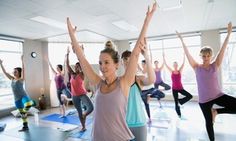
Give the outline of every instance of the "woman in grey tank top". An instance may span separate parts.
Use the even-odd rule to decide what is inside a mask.
[[[30,108],[33,104],[33,102],[27,94],[23,87],[24,81],[24,69],[23,56],[21,57],[22,61],[22,68],[19,67],[15,68],[14,69],[13,75],[11,75],[8,73],[6,71],[2,63],[4,62],[1,59],[0,61],[0,65],[3,71],[3,72],[6,76],[8,78],[12,81],[11,85],[14,96],[15,101],[15,105],[19,112],[20,112],[23,123],[23,127],[18,131],[20,132],[29,130],[28,126],[27,117],[27,113]]]
[[[223,93],[218,82],[218,76],[219,72],[218,71],[221,64],[223,60],[225,50],[227,46],[231,32],[232,32],[232,26],[231,21],[228,25],[228,33],[222,46],[218,54],[213,62],[211,62],[212,58],[213,51],[212,48],[208,47],[203,47],[200,52],[201,58],[202,56],[203,63],[197,63],[190,54],[180,34],[177,31],[177,34],[180,39],[181,40],[184,51],[190,64],[195,71],[196,75],[198,90],[199,100],[199,104],[205,119],[205,122],[208,135],[210,141],[214,141],[215,139],[213,126],[215,117],[218,114],[223,114],[227,113],[236,114],[236,98],[230,96]],[[224,108],[217,109],[213,109],[213,104],[216,104],[223,107]]]
[[[136,44],[133,50],[130,58],[130,62],[127,67],[125,74],[119,77],[117,76],[116,71],[119,66],[119,56],[117,51],[110,47],[106,48],[100,52],[99,62],[100,68],[101,73],[102,71],[102,77],[94,72],[91,66],[85,57],[82,49],[77,39],[76,34],[76,27],[73,27],[71,23],[69,18],[67,18],[67,24],[69,33],[72,43],[72,48],[81,64],[82,69],[85,74],[88,78],[92,85],[96,85],[95,111],[94,116],[94,125],[92,135],[92,141],[126,141],[130,140],[134,138],[127,125],[125,120],[127,101],[128,96],[130,88],[135,78],[135,74],[137,69],[137,65],[139,54],[147,47],[144,44],[144,39],[146,34],[147,28],[151,19],[156,8],[156,3],[154,3],[152,9],[147,11],[145,20],[140,34]]]

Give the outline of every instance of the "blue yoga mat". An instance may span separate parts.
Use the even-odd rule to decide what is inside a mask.
[[[59,117],[62,115],[58,114],[50,114],[50,115],[43,117],[42,120],[46,120],[55,122],[66,123],[76,125],[80,125],[80,121],[78,116],[72,115],[67,116],[62,118]],[[92,118],[87,118],[86,121],[86,125],[90,124],[91,122],[92,124]]]
[[[76,131],[74,132],[70,135],[69,136],[73,138],[78,138],[88,140],[90,141],[91,139],[92,125],[90,125],[86,127],[88,129],[86,131],[82,132]]]

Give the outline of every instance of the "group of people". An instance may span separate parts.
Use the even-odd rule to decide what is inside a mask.
[[[71,93],[64,84],[64,77],[62,71],[62,66],[58,65],[56,71],[52,69],[55,75],[55,80],[57,88],[57,94],[63,117],[65,114],[65,101],[67,96],[72,96],[73,103],[78,112],[82,127],[81,131],[86,131],[85,123],[86,117],[94,110],[94,118],[92,136],[93,141],[146,141],[147,137],[146,117],[142,104],[143,101],[150,121],[150,112],[148,100],[148,96],[152,97],[159,98],[156,90],[162,85],[166,91],[171,89],[170,85],[165,84],[161,78],[161,70],[164,64],[171,73],[173,98],[174,97],[176,113],[181,117],[179,104],[184,104],[192,98],[191,94],[184,90],[181,80],[181,73],[184,67],[185,57],[182,65],[179,68],[177,62],[173,62],[173,68],[168,65],[165,60],[165,56],[163,53],[163,64],[160,68],[156,60],[154,70],[148,53],[146,37],[148,26],[152,18],[157,6],[156,1],[152,7],[148,9],[140,34],[133,50],[131,51],[125,50],[121,56],[125,70],[124,75],[118,76],[116,72],[119,66],[120,56],[110,43],[100,52],[99,61],[99,66],[102,76],[94,71],[86,58],[81,45],[76,35],[77,28],[73,26],[69,18],[67,18],[67,25],[72,45],[72,49],[79,61],[75,64],[74,71],[69,64],[69,48],[66,54],[66,65],[70,75]],[[196,75],[200,108],[205,118],[207,132],[210,140],[214,141],[214,132],[213,127],[215,115],[223,113],[236,113],[236,98],[227,95],[222,92],[218,83],[218,71],[223,59],[225,50],[232,30],[232,23],[228,24],[228,34],[215,60],[212,63],[213,50],[209,47],[203,47],[200,52],[203,62],[198,64],[190,54],[180,34],[176,32],[182,44],[184,51],[189,63],[195,71]],[[13,76],[6,72],[3,66],[3,61],[0,60],[1,67],[4,73],[12,82],[12,88],[15,99],[16,108],[20,111],[23,122],[23,128],[19,131],[24,131],[28,130],[27,117],[27,112],[32,105],[32,101],[23,88],[24,72],[24,67],[20,68],[15,68]],[[95,101],[94,106],[89,98],[86,94],[87,92],[84,86],[84,77],[86,77],[95,88]],[[143,75],[137,74],[138,66],[138,61],[141,53],[145,59],[143,62]],[[213,104],[218,104],[224,108],[219,109],[212,109]],[[82,112],[81,101],[86,107],[86,112]],[[154,84],[155,89],[151,91],[149,86]],[[179,99],[178,92],[186,97]]]

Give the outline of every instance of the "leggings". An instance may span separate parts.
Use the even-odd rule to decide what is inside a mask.
[[[135,136],[135,141],[146,141],[147,139],[147,128],[145,124],[144,126],[138,127],[129,127],[129,128],[134,136]]]
[[[181,90],[176,90],[172,89],[172,93],[174,98],[175,104],[175,109],[178,116],[181,117],[181,113],[179,103],[182,105],[191,99],[192,99],[192,95],[190,93],[183,89]],[[178,93],[180,93],[186,97],[180,99],[177,97],[179,97]]]
[[[159,89],[159,85],[160,86],[164,87],[165,90],[170,90],[171,89],[170,85],[167,84],[162,81],[163,82],[158,83],[154,83],[155,88]]]
[[[224,95],[217,98],[208,102],[204,103],[199,103],[199,105],[201,109],[205,119],[205,124],[210,141],[214,141],[215,140],[214,135],[213,123],[212,118],[212,108],[213,104],[216,104],[220,106],[225,107],[223,108],[217,109],[217,113],[219,114],[223,114],[227,113],[232,114],[236,114],[236,98],[232,97],[233,96],[225,95],[224,93]]]
[[[57,91],[57,95],[60,105],[63,105],[64,104],[61,98],[61,95],[64,94],[68,97],[66,98],[70,98],[71,96],[71,94],[68,88],[66,87],[67,88],[59,89]]]
[[[150,110],[149,103],[147,101],[147,95],[150,94],[150,97],[153,98],[157,98],[159,101],[160,99],[165,97],[165,94],[159,90],[155,88],[151,88],[147,90],[143,90],[141,96],[143,101],[145,105],[146,112],[149,118],[150,118]]]
[[[93,110],[94,108],[94,107],[91,101],[87,95],[85,94],[78,96],[72,96],[73,103],[75,107],[78,112],[80,118],[82,118],[83,111],[82,108],[85,107],[86,115],[90,114]],[[82,104],[83,106],[83,107],[81,106]]]

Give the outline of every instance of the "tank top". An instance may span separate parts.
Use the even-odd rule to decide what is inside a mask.
[[[26,91],[24,89],[23,85],[24,85],[22,80],[16,80],[12,79],[11,84],[12,89],[14,96],[15,101],[17,101],[21,99],[23,97],[27,95]]]
[[[71,85],[71,90],[72,96],[79,96],[87,93],[86,88],[85,90],[84,82],[79,75],[74,75],[74,73],[71,77],[70,81]]]
[[[222,91],[221,91],[218,79],[218,71],[215,64],[213,63],[214,64],[210,64],[209,69],[204,68],[201,66],[196,67],[195,71],[196,75],[196,78],[198,87],[199,103],[205,103],[217,98],[223,95]]]
[[[179,72],[176,74],[172,72],[171,76],[172,82],[172,89],[175,90],[182,90],[183,88],[181,80],[181,73]]]
[[[66,85],[64,83],[64,77],[61,75],[56,75],[55,78],[55,82],[57,90],[58,89],[62,89],[66,88]]]
[[[156,80],[155,83],[158,84],[162,82],[163,81],[161,75],[161,71],[159,70],[160,71],[155,71]]]
[[[127,141],[133,139],[134,137],[128,127],[126,123],[126,115],[127,99],[124,95],[121,89],[120,85],[120,81],[118,78],[116,81],[116,88],[112,91],[108,93],[104,94],[100,91],[102,80],[96,87],[96,92],[94,118],[94,124],[92,134],[92,141]]]
[[[129,127],[140,127],[146,125],[146,118],[144,110],[142,104],[141,94],[141,90],[136,81],[131,87],[130,90],[128,99],[127,112],[126,117],[126,121]]]

